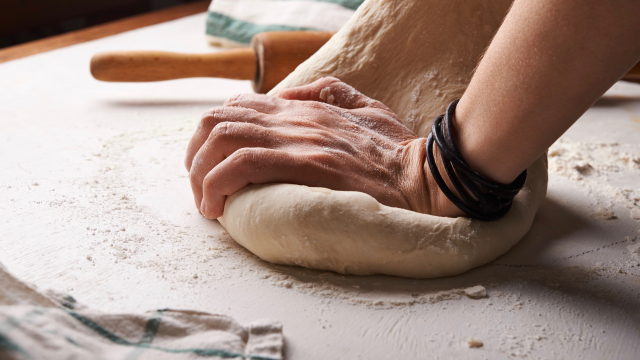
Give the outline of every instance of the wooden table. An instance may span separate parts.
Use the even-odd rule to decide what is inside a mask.
[[[0,261],[16,275],[39,286],[68,292],[87,305],[105,311],[141,311],[158,308],[185,308],[229,315],[244,323],[269,317],[283,321],[289,359],[504,359],[508,358],[633,359],[640,353],[640,265],[627,248],[638,243],[640,223],[630,217],[630,204],[615,196],[633,200],[640,182],[640,168],[634,161],[640,154],[640,85],[618,83],[563,138],[563,146],[578,151],[594,169],[590,174],[586,167],[557,167],[562,161],[573,162],[570,151],[553,152],[549,192],[529,234],[507,254],[488,265],[453,278],[417,280],[380,276],[358,277],[266,264],[236,244],[218,223],[201,218],[193,204],[187,173],[182,164],[186,146],[203,112],[236,93],[251,92],[250,82],[213,79],[189,79],[157,83],[101,83],[91,78],[88,70],[89,58],[98,51],[144,49],[192,52],[215,51],[203,39],[206,14],[198,14],[0,64]],[[467,299],[462,289],[479,284],[488,288],[488,298]],[[23,55],[35,52],[26,45],[4,51],[5,60],[23,50]],[[617,219],[605,220],[599,213],[601,206],[614,212]],[[617,151],[615,167],[605,168],[607,155]],[[469,337],[483,341],[483,348],[469,348]],[[99,36],[94,28],[83,38]]]

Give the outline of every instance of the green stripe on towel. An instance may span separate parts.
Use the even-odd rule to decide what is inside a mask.
[[[180,354],[189,353],[205,357],[235,358],[240,359],[263,360],[277,360],[272,358],[259,356],[240,354],[218,349],[206,348],[184,348],[174,349],[161,347],[141,342],[135,343],[122,338],[106,329],[100,325],[77,312],[69,309],[62,308],[67,313],[84,325],[95,332],[102,337],[116,344],[126,346],[137,348],[153,350],[167,353]],[[157,328],[153,329],[154,326],[147,325],[146,330],[157,331]],[[153,320],[156,315],[149,320]],[[156,324],[159,326],[159,322]]]
[[[209,12],[206,25],[206,33],[212,35],[229,39],[239,43],[249,44],[253,36],[261,32],[270,31],[313,31],[318,29],[302,27],[298,27],[282,25],[259,25],[231,18],[225,15],[215,12]]]
[[[13,342],[7,337],[0,333],[0,353],[5,352],[12,352],[17,353],[23,356],[24,358],[28,359],[32,359],[34,358],[30,355],[23,349],[20,346]]]
[[[354,10],[355,10],[362,4],[364,0],[303,0],[306,1],[311,1],[324,2],[337,4],[349,9]]]
[[[151,344],[155,337],[162,321],[162,317],[164,310],[157,310],[147,322],[144,332],[141,339],[137,344]],[[146,349],[141,347],[135,347],[133,351],[124,359],[127,360],[137,360],[138,358]]]

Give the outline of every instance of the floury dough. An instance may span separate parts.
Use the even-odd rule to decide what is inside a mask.
[[[528,177],[523,189],[516,197],[509,213],[500,220],[488,222],[459,218],[437,217],[383,205],[367,194],[287,184],[252,185],[227,198],[223,217],[218,219],[237,242],[266,261],[357,275],[385,274],[418,278],[426,278],[455,275],[485,264],[506,252],[526,234],[546,193],[547,181],[547,162],[545,154],[528,169]],[[367,0],[345,26],[321,49],[292,73],[274,90],[306,84],[327,76],[337,77],[366,95],[381,101],[395,111],[406,126],[422,137],[427,137],[433,119],[444,111],[448,102],[460,97],[469,83],[473,69],[504,17],[511,1]]]

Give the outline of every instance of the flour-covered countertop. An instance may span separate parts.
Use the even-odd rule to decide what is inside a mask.
[[[101,83],[90,78],[88,61],[96,51],[146,49],[192,52],[214,51],[203,40],[205,18],[202,14],[34,56],[0,65],[0,261],[14,274],[39,286],[68,292],[87,305],[105,311],[136,311],[163,308],[191,309],[230,315],[242,323],[263,318],[279,319],[284,325],[287,359],[425,359],[477,358],[636,359],[640,351],[640,102],[640,85],[619,83],[586,114],[550,151],[551,174],[548,195],[529,234],[510,252],[489,265],[455,277],[431,280],[416,280],[379,276],[362,278],[267,264],[237,245],[217,222],[202,219],[194,205],[182,156],[202,113],[234,94],[251,91],[250,83],[213,79],[190,79],[159,83],[130,84]],[[475,299],[465,294],[464,288],[483,285],[488,296]],[[481,340],[483,347],[470,348],[469,338]]]

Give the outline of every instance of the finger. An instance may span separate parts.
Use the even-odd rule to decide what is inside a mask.
[[[364,95],[351,86],[334,77],[327,77],[318,80],[308,85],[287,89],[281,90],[274,96],[289,100],[314,101],[318,101],[346,109],[355,109],[368,107],[391,111],[388,107],[381,103]]]
[[[213,128],[205,142],[194,157],[190,173],[190,180],[196,206],[200,207],[202,198],[202,184],[204,179],[208,172],[225,159],[239,149],[249,147],[266,147],[273,146],[279,137],[275,130],[266,128],[252,123],[232,122],[223,122],[218,124]]]
[[[280,112],[284,108],[285,104],[283,99],[272,96],[259,94],[240,94],[233,96],[224,103],[224,106],[236,107],[252,109],[265,114],[275,114]]]
[[[200,210],[203,215],[210,219],[218,218],[223,214],[226,197],[235,193],[250,184],[258,184],[279,182],[296,183],[304,183],[311,186],[318,180],[313,178],[313,172],[308,162],[304,161],[304,157],[299,156],[280,150],[257,148],[244,148],[237,151],[222,162],[208,173],[203,182],[203,200]]]
[[[291,88],[281,89],[273,96],[288,100],[314,101],[325,102],[320,97],[320,93],[324,88],[329,86],[334,83],[340,82],[339,79],[332,77],[326,77],[317,80],[309,84]]]
[[[248,122],[266,126],[266,120],[260,112],[250,109],[231,107],[215,107],[204,114],[197,128],[188,145],[185,160],[185,168],[190,171],[195,156],[201,147],[209,137],[210,133],[215,126],[222,122]]]

